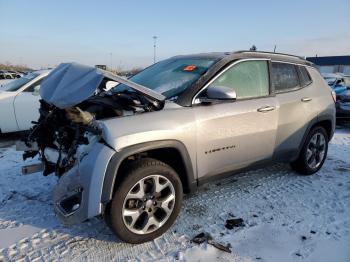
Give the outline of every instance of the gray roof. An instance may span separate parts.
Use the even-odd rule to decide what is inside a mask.
[[[304,59],[303,57],[292,55],[280,53],[276,53],[260,51],[246,51],[242,50],[244,51],[226,52],[217,52],[205,53],[193,54],[183,55],[172,57],[175,58],[200,58],[217,59],[219,60],[224,58],[228,58],[231,60],[249,58],[266,58],[274,60],[282,61],[286,62],[302,64],[306,65],[313,66],[313,63]]]

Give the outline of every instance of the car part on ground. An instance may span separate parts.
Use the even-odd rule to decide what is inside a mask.
[[[192,240],[193,243],[200,244],[207,242],[209,244],[222,251],[229,253],[231,253],[231,246],[232,245],[228,244],[226,246],[214,240],[210,234],[205,232],[202,232],[195,236]]]

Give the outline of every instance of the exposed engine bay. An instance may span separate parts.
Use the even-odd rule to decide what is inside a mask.
[[[28,158],[32,158],[38,155],[42,161],[43,175],[48,175],[52,173],[60,177],[69,170],[88,153],[90,149],[96,142],[105,143],[102,137],[102,131],[98,121],[102,119],[117,117],[123,117],[162,109],[161,103],[148,94],[144,94],[141,90],[125,89],[121,91],[105,91],[104,88],[107,80],[111,80],[111,76],[108,72],[96,87],[92,95],[86,99],[78,98],[82,101],[75,105],[66,107],[59,105],[55,105],[55,100],[50,97],[50,102],[45,101],[45,93],[42,97],[39,110],[40,116],[37,122],[33,122],[34,126],[30,130],[28,136],[23,140],[25,151],[23,156],[24,160]],[[129,86],[128,80],[122,80],[128,83],[124,84]],[[101,72],[95,72],[98,77]],[[62,83],[62,76],[58,82]],[[63,77],[67,75],[65,71]],[[48,82],[50,83],[50,73]],[[52,88],[52,83],[48,88]],[[135,84],[131,81],[131,85]],[[44,84],[41,88],[45,88]]]

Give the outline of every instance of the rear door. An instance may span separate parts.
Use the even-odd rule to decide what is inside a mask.
[[[270,90],[268,68],[268,60],[261,59],[257,60],[244,60],[235,63],[222,72],[206,86],[223,86],[231,88],[237,93],[237,101],[207,105],[203,104],[198,104],[194,107],[195,115],[197,122],[197,155],[198,179],[205,179],[217,174],[224,173],[236,169],[248,166],[259,161],[271,158],[274,150],[277,124],[278,110],[278,105],[274,96],[270,96]],[[197,97],[205,96],[205,88]]]
[[[289,63],[281,62],[272,62],[271,76],[272,82],[280,107],[278,117],[278,130],[276,140],[276,147],[275,158],[282,158],[287,160],[296,156],[303,137],[308,127],[308,123],[315,117],[317,116],[317,107],[316,102],[313,96],[314,94],[310,88],[312,81],[305,67]]]

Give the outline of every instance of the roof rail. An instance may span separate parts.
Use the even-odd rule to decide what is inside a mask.
[[[258,51],[244,50],[240,50],[233,53],[259,53],[263,54],[280,55],[289,57],[293,57],[298,58],[303,60],[307,60],[305,58],[301,56],[293,55],[282,53],[271,52],[265,51]]]

